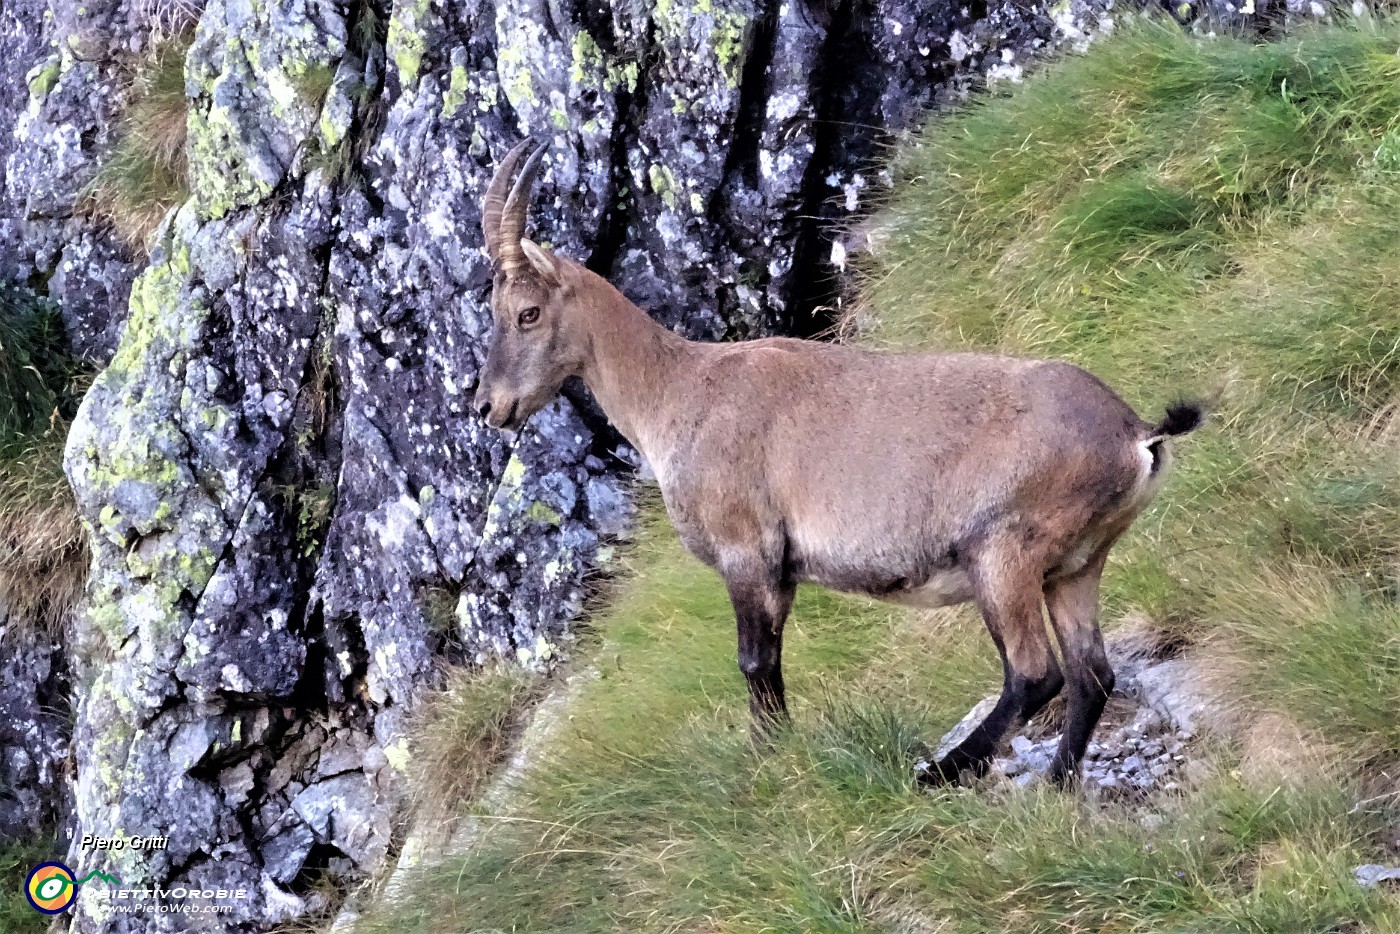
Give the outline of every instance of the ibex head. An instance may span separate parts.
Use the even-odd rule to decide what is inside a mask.
[[[516,430],[557,394],[567,378],[580,372],[587,340],[567,312],[574,296],[572,264],[524,237],[527,210],[545,147],[527,138],[510,151],[498,168],[486,193],[483,210],[483,227],[487,251],[494,264],[493,308],[493,332],[486,362],[480,373],[474,404],[479,414],[494,428]]]

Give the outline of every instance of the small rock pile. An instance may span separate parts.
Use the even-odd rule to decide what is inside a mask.
[[[1107,651],[1116,673],[1116,687],[1082,762],[1083,786],[1090,796],[1103,801],[1137,801],[1151,794],[1172,792],[1207,768],[1202,759],[1192,753],[1200,730],[1208,730],[1221,711],[1203,686],[1200,673],[1189,659],[1176,656],[1149,627],[1129,627],[1110,638]],[[1060,738],[1057,712],[1043,714],[1010,740],[1009,748],[992,761],[989,779],[1026,786],[1048,771]],[[933,758],[937,761],[959,742],[989,713],[998,698],[994,694],[978,704],[945,736]],[[915,768],[928,766],[922,760]]]
[[[1168,792],[1178,788],[1190,751],[1189,744],[1195,733],[1177,727],[1150,707],[1139,707],[1129,723],[1105,730],[1101,727],[1097,739],[1090,743],[1083,761],[1083,782],[1086,789],[1123,797],[1160,791]],[[1012,738],[1008,755],[994,759],[992,766],[993,772],[1007,777],[1019,785],[1026,785],[1048,770],[1060,738],[1057,733],[1037,740],[1020,734]]]

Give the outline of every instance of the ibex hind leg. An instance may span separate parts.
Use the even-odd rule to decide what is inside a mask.
[[[1077,781],[1081,760],[1114,686],[1115,676],[1106,654],[1098,621],[1099,587],[1107,549],[1103,549],[1077,576],[1047,585],[1045,589],[1046,604],[1064,657],[1069,687],[1064,730],[1051,767],[1051,778],[1062,787]]]
[[[1003,661],[1004,680],[1001,696],[991,713],[957,746],[920,776],[922,783],[937,784],[956,781],[964,771],[979,776],[984,774],[1005,733],[1036,715],[1061,689],[1064,679],[1049,642],[1042,614],[1040,572],[1030,561],[1011,563],[1000,561],[981,562],[971,570],[976,602]]]

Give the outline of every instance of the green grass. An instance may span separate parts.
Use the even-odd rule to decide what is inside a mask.
[[[190,43],[189,35],[178,35],[162,42],[134,68],[120,127],[119,138],[110,155],[86,189],[85,198],[93,213],[108,220],[132,249],[145,252],[156,229],[170,208],[189,198],[185,149],[188,107],[184,79],[184,59]]]
[[[1150,418],[1177,394],[1211,395],[1217,410],[1208,426],[1177,445],[1177,467],[1164,493],[1117,550],[1106,578],[1105,620],[1142,617],[1211,663],[1244,722],[1268,716],[1319,742],[1316,768],[1260,769],[1248,738],[1212,749],[1213,774],[1152,803],[1153,817],[1042,788],[981,787],[922,793],[911,787],[911,761],[999,681],[995,655],[978,619],[966,608],[923,617],[814,589],[800,591],[784,650],[795,724],[763,755],[747,746],[744,684],[734,665],[733,617],[719,579],[686,556],[654,508],[616,595],[597,616],[599,677],[570,702],[569,722],[518,789],[519,802],[469,855],[419,877],[410,903],[371,916],[363,931],[714,931],[1185,932],[1400,931],[1400,902],[1351,881],[1354,865],[1387,859],[1378,840],[1400,815],[1377,775],[1400,757],[1399,479],[1396,474],[1400,388],[1400,24],[1322,27],[1270,45],[1194,37],[1168,26],[1122,21],[1112,37],[1005,92],[936,119],[896,157],[897,186],[870,230],[882,246],[862,272],[860,321],[876,322],[863,339],[887,346],[990,348],[1076,360],[1102,376]]]
[[[29,904],[23,892],[24,883],[30,871],[39,863],[61,858],[52,839],[0,842],[0,930],[8,934],[41,934],[48,929],[49,916],[37,912]]]
[[[1394,629],[1400,550],[1400,484],[1393,417],[1400,385],[1400,176],[1376,157],[1400,124],[1400,25],[1384,22],[1312,29],[1273,45],[1194,37],[1164,24],[1133,24],[1086,56],[1052,67],[1006,97],[989,97],[930,127],[896,162],[901,180],[882,217],[889,241],[865,271],[864,298],[878,322],[871,340],[903,346],[975,346],[1076,360],[1112,384],[1150,418],[1175,394],[1218,395],[1218,410],[1208,428],[1177,445],[1179,468],[1166,490],[1116,552],[1106,581],[1109,618],[1139,608],[1163,626],[1231,653],[1260,676],[1247,699],[1288,713],[1370,759],[1400,754],[1395,730],[1355,706],[1322,701],[1334,676],[1394,698],[1399,682],[1382,634]],[[1332,666],[1282,666],[1285,658],[1323,647]],[[1304,577],[1313,588],[1307,599],[1332,611],[1299,605],[1299,588],[1279,584]]]
[[[912,788],[910,764],[932,738],[996,683],[993,656],[978,622],[965,612],[919,621],[882,606],[804,588],[789,626],[787,657],[797,725],[763,756],[752,753],[746,738],[745,687],[734,667],[730,612],[721,582],[685,554],[655,515],[632,559],[635,574],[596,625],[608,640],[598,658],[601,674],[569,707],[571,719],[522,786],[522,809],[494,825],[477,851],[415,880],[412,904],[369,918],[363,932],[698,930],[731,931],[893,931],[909,917],[952,931],[1323,931],[1348,922],[1400,924],[1395,905],[1350,883],[1351,868],[1371,858],[1371,839],[1394,814],[1376,804],[1352,809],[1360,793],[1343,780],[1296,788],[1252,788],[1227,774],[1162,806],[1162,827],[1148,831],[1129,811],[1103,810],[1045,788],[1012,791],[969,788],[930,794]]]
[[[87,549],[74,498],[63,471],[63,447],[68,425],[88,379],[82,366],[69,356],[59,314],[53,305],[16,286],[0,285],[0,601],[15,618],[53,629],[80,596],[86,577]]]
[[[61,320],[55,307],[19,286],[0,283],[0,442],[44,430],[62,399],[58,389],[69,374],[65,351],[66,341]]]

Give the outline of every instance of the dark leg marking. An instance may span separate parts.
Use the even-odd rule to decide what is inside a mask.
[[[795,592],[795,585],[779,580],[776,573],[761,580],[726,581],[737,620],[739,667],[748,682],[753,731],[756,738],[764,738],[788,716],[781,666],[782,632]]]

